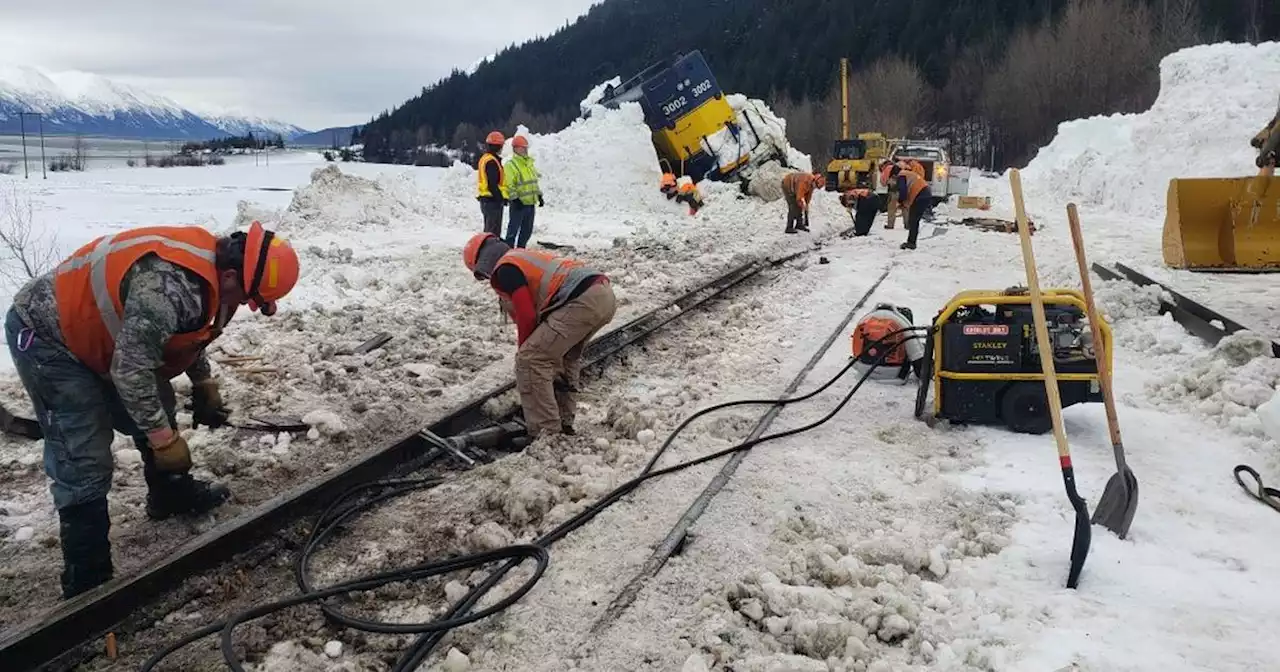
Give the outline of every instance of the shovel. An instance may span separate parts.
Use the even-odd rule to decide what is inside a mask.
[[[1076,514],[1075,526],[1066,587],[1073,589],[1077,587],[1079,577],[1088,553],[1091,539],[1091,527],[1086,503],[1077,492],[1073,468],[1061,415],[1061,402],[1044,307],[1040,291],[1027,218],[1025,211],[1019,169],[1010,169],[1010,178],[1016,209],[1018,228],[1033,313],[1038,348],[1062,475],[1066,492]]]
[[[1132,471],[1127,467],[1114,400],[1110,367],[1104,364],[1111,353],[1105,352],[1090,279],[1080,224],[1076,205],[1072,202],[1068,207],[1069,225],[1082,280],[1082,286],[1093,339],[1096,360],[1098,364],[1099,381],[1103,394],[1109,430],[1118,472],[1110,478],[1094,511],[1092,523],[1101,525],[1113,532],[1121,539],[1125,539],[1133,519],[1138,501],[1138,482]]]

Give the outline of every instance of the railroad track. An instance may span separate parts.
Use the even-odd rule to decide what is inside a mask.
[[[187,579],[234,561],[259,564],[292,545],[279,539],[292,524],[325,508],[332,500],[358,486],[391,477],[427,470],[431,477],[458,473],[481,461],[490,461],[520,446],[507,440],[523,430],[509,421],[495,422],[482,411],[487,402],[515,389],[512,381],[470,400],[421,431],[359,457],[339,469],[282,494],[184,544],[168,556],[133,575],[116,579],[100,588],[60,604],[39,617],[0,634],[0,657],[4,670],[66,670],[102,654],[102,639],[109,633],[127,634],[146,629],[155,619],[145,611],[179,589]],[[749,261],[592,341],[584,356],[584,372],[600,366],[684,316],[708,306],[733,289],[759,277],[763,271],[783,265],[813,250],[808,249],[783,256]],[[464,449],[441,438],[461,435],[477,439]]]
[[[1091,269],[1105,280],[1124,280],[1142,287],[1158,286],[1162,291],[1160,312],[1169,314],[1190,332],[1210,345],[1215,345],[1225,336],[1241,331],[1262,332],[1252,329],[1203,305],[1178,292],[1168,285],[1155,280],[1122,263],[1114,263],[1109,266],[1094,262]],[[1280,343],[1272,339],[1273,356],[1280,357]]]

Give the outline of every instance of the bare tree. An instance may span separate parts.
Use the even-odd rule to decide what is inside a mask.
[[[1045,23],[1020,30],[1011,40],[1003,62],[986,79],[980,106],[981,112],[999,128],[997,142],[1015,148],[1015,156],[1005,158],[1009,164],[1024,161],[1028,150],[1049,141],[1058,122],[1105,113],[1136,112],[1147,108],[1154,100],[1159,88],[1158,64],[1161,54],[1156,26],[1146,5],[1134,0],[1071,0],[1056,24]]]
[[[29,198],[22,199],[19,195],[15,184],[0,199],[0,277],[16,289],[28,281],[52,269],[59,259],[55,237],[41,235],[34,230],[34,208]]]
[[[850,76],[850,89],[851,123],[855,128],[881,132],[891,137],[902,137],[910,134],[927,112],[930,101],[930,90],[918,68],[913,63],[897,56],[880,59]]]
[[[73,138],[71,161],[71,169],[77,171],[83,171],[86,167],[86,145],[83,135],[77,134]]]
[[[1167,53],[1200,43],[1205,35],[1204,25],[1201,19],[1199,0],[1158,0],[1156,7],[1160,28],[1159,42],[1163,51]]]

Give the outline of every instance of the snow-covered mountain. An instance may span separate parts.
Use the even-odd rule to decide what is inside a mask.
[[[282,134],[286,140],[306,131],[288,123],[235,114],[204,117],[168,98],[94,74],[76,71],[51,73],[30,67],[0,65],[0,134],[18,133],[21,127],[19,112],[37,112],[42,114],[45,134],[72,134],[153,139],[203,139],[242,134],[251,130],[257,133]],[[28,131],[34,130],[35,119],[28,118]]]

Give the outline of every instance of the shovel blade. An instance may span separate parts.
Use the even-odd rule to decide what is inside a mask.
[[[1076,512],[1075,527],[1071,552],[1069,572],[1066,587],[1072,589],[1076,589],[1091,543],[1091,527],[1087,507],[1083,499],[1077,496],[1071,500]]]
[[[1135,514],[1138,501],[1138,482],[1132,471],[1126,466],[1124,473],[1114,473],[1108,482],[1093,514],[1092,523],[1100,525],[1116,534],[1121,539],[1125,539]]]

